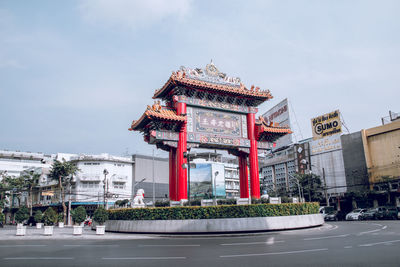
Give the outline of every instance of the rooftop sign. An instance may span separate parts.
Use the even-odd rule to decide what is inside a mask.
[[[311,120],[311,121],[313,140],[317,140],[326,137],[334,135],[342,132],[342,127],[340,117],[340,112],[341,111],[337,110],[336,111],[325,114],[312,119]]]

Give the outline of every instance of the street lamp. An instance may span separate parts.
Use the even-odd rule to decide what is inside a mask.
[[[300,183],[298,178],[290,174],[288,174],[291,178],[289,179],[295,181],[298,187],[300,201],[302,202],[303,197],[301,193],[302,189],[301,188]]]
[[[323,166],[322,169],[322,175],[324,183],[324,192],[326,200],[326,206],[329,206],[329,200],[327,190],[327,186],[325,174],[325,170]],[[317,168],[319,168],[319,167],[312,164],[309,165]],[[310,174],[312,174],[312,172],[310,169]]]
[[[104,202],[104,208],[107,209],[108,207],[107,203],[106,205],[106,200],[109,201],[106,198],[106,187],[107,189],[107,194],[108,192],[108,183],[106,177],[109,173],[107,169],[104,169],[103,173],[104,175],[103,186],[104,190],[104,194],[103,198]]]

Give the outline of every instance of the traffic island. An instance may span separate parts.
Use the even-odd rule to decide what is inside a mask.
[[[221,233],[254,232],[285,230],[312,227],[318,226],[324,223],[323,216],[318,212],[319,208],[319,203],[298,203],[294,204],[266,204],[244,205],[226,205],[206,207],[174,207],[131,209],[121,209],[109,211],[109,219],[106,223],[106,231],[116,232],[135,233],[172,234],[198,234]]]

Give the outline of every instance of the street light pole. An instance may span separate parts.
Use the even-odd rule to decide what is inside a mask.
[[[329,206],[329,201],[327,191],[327,187],[325,174],[325,170],[326,169],[322,168],[323,175],[324,185],[324,190],[326,201],[326,206]]]

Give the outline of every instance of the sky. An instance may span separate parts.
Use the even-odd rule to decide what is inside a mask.
[[[270,90],[274,98],[260,105],[257,117],[285,98],[289,99],[298,129],[294,128],[302,138],[311,137],[311,118],[339,109],[351,133],[380,125],[382,117],[388,116],[389,110],[400,113],[400,33],[400,1],[369,1],[365,0],[311,1],[252,1],[130,0],[14,1],[0,0],[0,149],[53,153],[61,152],[94,154],[105,153],[120,155],[137,153],[150,155],[154,147],[144,143],[141,133],[128,131],[132,121],[140,118],[147,105],[153,104],[152,96],[155,90],[163,86],[171,74],[182,66],[193,68],[204,67],[212,60],[219,70],[230,76],[239,77],[247,87],[254,85]]]

